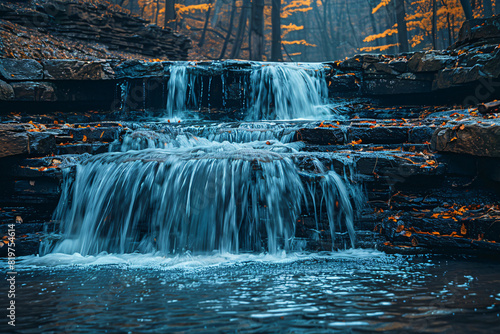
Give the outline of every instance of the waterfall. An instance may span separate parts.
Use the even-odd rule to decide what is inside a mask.
[[[170,74],[167,86],[166,117],[178,116],[190,109],[201,111],[203,106],[209,109],[215,106],[214,95],[220,108],[227,109],[229,97],[228,91],[239,91],[241,107],[246,120],[269,120],[316,119],[330,115],[331,111],[326,107],[327,97],[327,86],[322,64],[302,64],[252,63],[249,76],[245,76],[245,71],[237,72],[230,75],[224,71],[218,63],[207,66],[188,63],[180,63],[170,66]],[[213,84],[217,78],[217,85]]]
[[[303,67],[291,64],[272,64],[270,65],[263,65],[258,69],[253,70],[251,77],[251,85],[252,89],[251,98],[251,104],[247,118],[251,120],[272,119],[295,119],[299,118],[316,119],[322,116],[326,116],[330,113],[324,106],[327,96],[327,86],[322,69],[322,65],[309,65],[309,67]]]
[[[105,153],[91,158],[65,171],[63,193],[53,219],[59,223],[63,239],[48,247],[51,251],[71,254],[76,252],[83,255],[96,254],[104,251],[109,253],[150,252],[158,251],[167,254],[189,251],[212,252],[267,251],[273,253],[281,249],[290,249],[294,239],[296,222],[310,196],[305,190],[306,183],[291,154],[297,152],[293,145],[288,146],[277,141],[240,144],[211,142],[203,138],[195,139],[189,144],[180,144],[177,136],[165,148],[145,148],[157,145],[161,147],[166,146],[154,138],[142,142],[141,150]],[[354,236],[351,200],[353,195],[338,175],[331,170],[320,177],[321,202],[332,209],[327,212],[330,220],[338,225],[346,225],[353,243]],[[335,201],[341,201],[341,212],[336,212]],[[139,132],[130,138],[146,137]],[[331,236],[335,239],[335,227]]]
[[[340,237],[347,247],[353,247],[355,242],[354,221],[355,206],[359,201],[359,190],[348,177],[336,173],[333,166],[322,165],[332,156],[323,154],[321,159],[310,153],[303,142],[297,142],[297,131],[310,123],[296,120],[285,122],[279,120],[319,118],[331,112],[326,110],[327,90],[322,65],[274,64],[252,63],[244,69],[245,73],[228,71],[219,63],[209,65],[188,63],[170,64],[170,76],[166,86],[166,110],[169,117],[183,113],[214,112],[209,108],[216,103],[235,106],[236,91],[243,100],[240,105],[246,108],[246,121],[225,123],[201,121],[131,124],[110,147],[110,152],[97,155],[65,168],[61,197],[53,218],[60,233],[51,240],[44,241],[43,252],[79,253],[85,256],[101,253],[159,252],[163,254],[177,254],[183,252],[232,252],[253,251],[275,253],[281,250],[294,250],[305,242],[295,240],[313,235],[324,240],[330,235],[333,247],[337,247],[336,238]],[[314,217],[314,226],[304,224],[304,217]],[[298,221],[301,235],[296,235]]]
[[[184,112],[187,107],[188,92],[193,93],[187,90],[190,88],[193,89],[194,85],[193,82],[195,77],[189,74],[187,68],[189,64],[178,64],[170,66],[170,77],[167,84],[167,97],[166,108],[167,116],[172,117],[177,113]]]

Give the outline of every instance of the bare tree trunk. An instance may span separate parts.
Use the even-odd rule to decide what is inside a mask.
[[[470,0],[460,0],[460,2],[467,20],[471,20],[473,17],[472,9],[471,5]]]
[[[493,16],[492,0],[483,0],[484,14],[484,16],[485,18]],[[498,3],[497,6],[499,5]]]
[[[212,6],[209,6],[209,7],[206,14],[204,26],[198,45],[200,48],[203,47],[205,41],[207,29],[208,27]],[[212,0],[211,0],[209,4],[212,4]]]
[[[281,10],[281,0],[272,0],[272,12],[271,16],[272,26],[272,34],[271,57],[271,61],[283,61],[282,53],[281,48],[282,50],[281,43],[282,45],[281,38],[281,16],[280,18]]]
[[[239,20],[238,29],[232,49],[230,57],[232,59],[234,59],[238,57],[243,39],[247,23],[248,10],[250,5],[250,0],[244,0],[242,6],[243,6],[241,12]]]
[[[358,35],[356,32],[354,24],[352,22],[351,16],[350,5],[349,7],[350,0],[346,0],[346,10],[348,18],[348,22],[352,32],[352,39],[354,40],[354,44],[356,48],[359,48],[359,42]],[[326,12],[325,14],[325,21],[326,19]]]
[[[432,17],[432,46],[435,51],[437,48],[437,5],[437,1],[436,0],[432,0],[432,8],[433,12]]]
[[[405,7],[404,0],[396,0],[396,15],[398,35],[399,49],[400,52],[409,52],[408,38],[408,34],[406,22],[405,17],[406,13],[405,12]],[[437,0],[433,0],[434,2]]]
[[[391,1],[388,5],[384,7],[386,12],[386,14],[387,26],[391,26],[394,24],[396,11],[394,2]],[[385,42],[387,45],[394,44],[397,42],[395,37],[399,38],[399,36],[395,36],[394,34],[390,35],[385,36]],[[397,49],[393,48],[389,48],[387,52],[387,53],[396,52],[397,52]],[[391,49],[395,49],[395,51],[391,51]],[[397,19],[396,17],[396,21],[397,23]]]
[[[225,39],[224,42],[219,59],[223,59],[226,52],[227,46],[231,37],[232,32],[234,23],[234,18],[237,6],[236,5],[236,0],[234,0],[232,4],[232,7],[230,16],[230,20],[227,34]]]
[[[249,47],[250,49],[250,60],[263,60],[264,50],[264,0],[252,0],[251,22],[251,26],[249,39],[250,43]]]
[[[330,51],[330,47],[328,37],[326,31],[326,27],[323,25],[320,12],[316,1],[312,1],[313,12],[315,16],[317,26],[320,31],[320,35],[321,37],[320,39],[322,43],[322,48],[324,55],[324,59],[327,60],[329,59],[331,53]]]
[[[452,29],[450,17],[451,14],[449,13],[447,13],[447,17],[448,33],[448,45],[449,47],[452,43],[453,45]]]
[[[176,17],[175,4],[175,0],[165,0],[165,16],[164,27],[169,27],[173,29],[174,31],[176,28],[176,23],[175,21]]]

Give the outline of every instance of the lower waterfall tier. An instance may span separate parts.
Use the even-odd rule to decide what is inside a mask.
[[[79,253],[83,255],[96,254],[104,251],[109,253],[150,252],[175,253],[188,251],[209,252],[267,251],[273,253],[279,250],[297,248],[294,239],[296,222],[309,202],[315,202],[314,208],[325,208],[333,240],[337,234],[347,234],[350,247],[354,246],[353,209],[352,204],[359,195],[359,190],[333,171],[328,171],[316,160],[317,173],[309,175],[301,173],[287,151],[294,151],[293,146],[276,142],[253,142],[244,144],[218,143],[195,137],[199,144],[165,149],[155,148],[133,151],[104,153],[66,170],[62,194],[54,218],[60,225],[62,238],[53,245],[47,243],[45,252]]]

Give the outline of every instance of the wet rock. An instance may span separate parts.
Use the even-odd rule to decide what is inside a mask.
[[[399,72],[396,70],[395,70],[394,66],[389,63],[375,63],[374,62],[373,67],[376,71],[385,73],[393,75],[397,75],[401,72]]]
[[[14,92],[12,86],[7,83],[4,81],[0,80],[0,101],[4,101],[11,100],[14,98]]]
[[[500,48],[498,48],[497,51],[492,54],[488,59],[484,65],[483,70],[492,77],[496,78],[500,78]]]
[[[41,156],[50,154],[55,152],[56,147],[55,134],[47,132],[31,132],[29,135],[29,149],[30,155]]]
[[[135,78],[150,77],[154,76],[159,77],[163,77],[165,74],[165,68],[170,63],[166,62],[147,62],[136,60],[128,60],[115,67],[116,79],[127,78]]]
[[[127,53],[129,57],[139,55],[154,58],[178,60],[186,59],[192,42],[187,38],[169,28],[163,28],[149,24],[146,20],[131,14],[117,6],[113,7],[105,2],[69,1],[51,0],[33,8],[24,1],[8,4],[10,11],[2,11],[2,19],[21,26],[25,26],[35,33],[39,31],[44,34],[43,40],[49,39],[57,41],[55,49],[57,54],[64,54],[66,58],[74,59],[74,55],[88,59],[103,58],[113,58],[124,59],[123,53]],[[77,43],[66,45],[59,43],[60,39],[72,42],[76,41],[83,45],[82,50],[73,51],[69,49]],[[40,54],[42,58],[47,57],[48,52]],[[32,22],[37,22],[36,27],[33,27]],[[34,54],[30,50],[27,54]],[[23,49],[18,53],[24,53]]]
[[[44,78],[47,80],[103,80],[112,79],[114,74],[109,63],[99,61],[91,62],[87,62],[75,60],[46,60],[42,62],[44,70]]]
[[[432,138],[431,145],[432,149],[442,152],[449,152],[488,157],[500,157],[500,126],[499,122],[487,124],[465,124],[461,127],[455,129],[450,127],[440,128],[435,131]]]
[[[24,81],[26,82],[16,82],[11,84],[13,88],[15,97],[13,98],[17,101],[55,101],[57,100],[54,87],[52,84],[43,82]]]
[[[445,69],[439,72],[436,77],[432,84],[432,90],[450,88],[456,86],[480,80],[480,79],[488,77],[485,73],[482,65],[478,64],[472,67],[460,67],[452,69]]]
[[[298,130],[295,136],[296,140],[305,142],[310,144],[321,145],[326,145],[343,144],[345,140],[345,135],[341,128],[304,128],[299,130]]]
[[[425,52],[427,53],[418,52],[413,55],[408,62],[408,67],[411,72],[435,72],[444,68],[448,65],[450,65],[456,61],[455,57],[448,55],[439,54],[436,52]]]
[[[347,59],[339,63],[339,67],[342,69],[353,70],[360,70],[364,68],[368,67],[368,64],[380,62],[383,58],[383,55],[367,54],[361,55],[356,55],[353,57]]]
[[[405,59],[394,59],[389,62],[389,67],[393,69],[398,72],[403,73],[408,71],[408,61]]]
[[[482,44],[489,43],[496,44],[500,43],[500,16],[497,15],[486,19],[480,18],[467,21],[463,24],[459,32],[458,38],[456,42],[449,49],[455,49],[467,44],[473,44],[471,43],[481,42]]]
[[[436,128],[432,128],[428,126],[416,126],[411,129],[409,135],[409,142],[414,143],[420,143],[429,142],[432,140],[432,136]]]
[[[20,133],[8,131],[0,130],[0,158],[16,155],[28,153],[29,149],[28,142],[28,135],[25,133]]]
[[[18,60],[16,59],[0,59],[0,78],[9,81],[35,80],[39,80],[43,79],[43,68],[41,64],[35,60],[27,59]]]
[[[406,143],[408,140],[408,128],[404,127],[393,127],[386,126],[382,127],[378,127],[370,128],[366,127],[360,128],[353,128],[349,129],[348,142],[362,140],[362,143],[381,144],[391,144]]]
[[[360,80],[353,74],[347,74],[343,75],[335,75],[327,79],[329,88],[332,91],[331,95],[335,95],[341,93],[358,92],[360,88],[360,83],[359,85]]]
[[[365,80],[362,88],[364,93],[370,95],[380,95],[403,94],[411,94],[426,93],[431,91],[432,85],[431,81],[425,81],[409,79],[409,80],[404,79],[390,78],[383,78],[379,79],[375,79]]]
[[[85,127],[81,128],[69,129],[68,133],[71,137],[72,141],[100,142],[111,142],[118,138],[118,135],[122,128],[112,127]]]

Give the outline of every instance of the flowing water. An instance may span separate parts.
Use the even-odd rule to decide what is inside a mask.
[[[471,258],[387,255],[377,251],[356,249],[355,218],[364,202],[362,186],[355,181],[356,166],[331,154],[306,152],[302,143],[293,141],[294,131],[308,123],[304,119],[337,119],[329,110],[324,75],[317,65],[253,65],[246,82],[241,79],[231,82],[222,72],[220,80],[223,105],[231,101],[226,85],[237,85],[246,111],[241,121],[228,123],[189,119],[189,112],[213,101],[212,80],[202,81],[191,63],[171,65],[168,82],[164,118],[182,120],[182,124],[163,122],[136,124],[110,146],[110,152],[66,163],[61,197],[49,236],[42,242],[41,255],[22,258],[18,264],[17,331],[24,333],[88,333],[105,331],[111,333],[199,332],[204,333],[347,332],[351,333],[381,331],[418,333],[427,332],[452,333],[491,332],[500,329],[500,286],[497,274],[500,264]],[[326,252],[311,252],[320,240]]]
[[[151,254],[132,254],[89,256],[53,254],[40,258],[30,257],[23,259],[23,267],[18,275],[17,308],[17,331],[24,333],[224,333],[360,333],[385,331],[393,333],[496,333],[500,328],[500,288],[498,276],[500,264],[472,258],[445,258],[426,256],[412,256],[386,255],[376,251],[353,250],[333,253],[253,254],[218,254],[199,256],[186,254],[173,257],[156,256]]]

